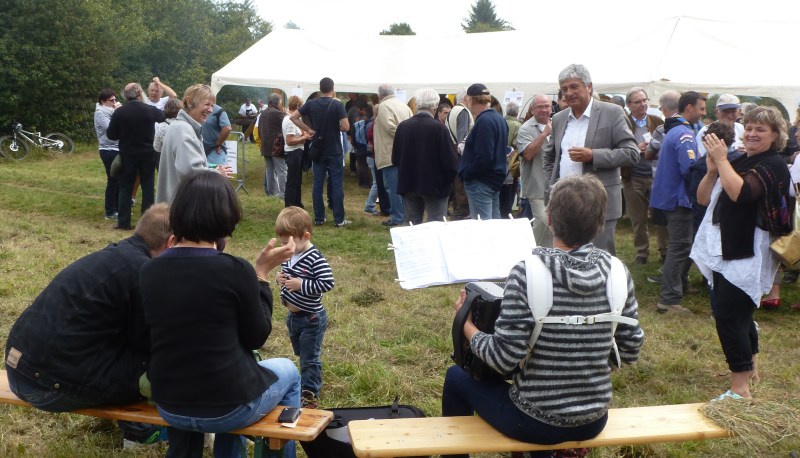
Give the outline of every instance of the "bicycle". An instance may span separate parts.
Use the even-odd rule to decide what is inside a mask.
[[[21,160],[28,156],[29,149],[25,141],[33,145],[44,149],[54,154],[70,154],[74,152],[74,144],[72,140],[64,134],[56,132],[51,133],[42,137],[40,132],[31,132],[23,130],[22,124],[14,121],[11,126],[13,131],[13,135],[0,138],[0,155],[6,158],[14,160]]]

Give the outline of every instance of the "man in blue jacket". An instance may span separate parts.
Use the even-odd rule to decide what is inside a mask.
[[[669,237],[669,245],[662,275],[647,277],[650,282],[661,282],[661,292],[657,308],[661,312],[671,311],[685,315],[693,314],[690,310],[682,306],[683,293],[689,290],[688,273],[692,261],[688,258],[692,243],[692,204],[689,191],[691,180],[691,168],[698,156],[692,124],[698,122],[705,114],[705,97],[694,91],[689,91],[682,94],[679,100],[678,113],[665,121],[665,135],[660,152],[658,166],[651,195],[650,206],[663,214],[666,220]]]
[[[466,140],[458,175],[464,185],[472,218],[491,219],[500,219],[499,193],[504,181],[507,170],[507,158],[508,126],[503,116],[491,107],[492,98],[486,86],[478,83],[469,87],[467,91],[466,105],[475,119],[475,123]]]

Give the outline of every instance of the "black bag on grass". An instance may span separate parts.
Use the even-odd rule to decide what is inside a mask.
[[[402,418],[417,418],[426,416],[417,407],[406,405],[399,405],[399,397],[396,397],[392,406],[328,409],[334,413],[334,419],[318,437],[312,441],[300,443],[308,458],[356,458],[350,441],[347,426],[350,421],[358,420]]]

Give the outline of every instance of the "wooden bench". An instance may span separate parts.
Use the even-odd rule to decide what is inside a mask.
[[[278,406],[262,419],[250,426],[231,432],[253,437],[255,445],[255,458],[269,457],[279,457],[283,455],[283,448],[289,440],[310,441],[317,437],[333,419],[333,413],[329,411],[304,409],[295,428],[288,428],[282,426],[276,421],[282,407]],[[115,406],[101,406],[79,410],[70,413],[117,420],[130,421],[158,425],[167,425],[158,412],[156,406],[143,401],[135,404]],[[21,400],[10,390],[6,371],[2,370],[0,374],[0,402],[14,405],[32,407],[28,403]],[[268,439],[268,451],[264,446],[264,438]]]
[[[662,406],[610,409],[608,422],[603,432],[595,438],[587,441],[566,442],[555,445],[536,445],[513,440],[501,434],[478,416],[351,421],[348,426],[353,449],[358,457],[365,458],[478,453],[491,453],[614,446],[732,437],[732,433],[712,423],[698,410],[703,404],[682,404]]]

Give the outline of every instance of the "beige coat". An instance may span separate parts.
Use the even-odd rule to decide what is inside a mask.
[[[395,134],[398,124],[403,121],[412,117],[413,113],[409,107],[394,96],[393,94],[384,98],[380,104],[374,128],[375,165],[378,170],[392,166],[392,150]]]

